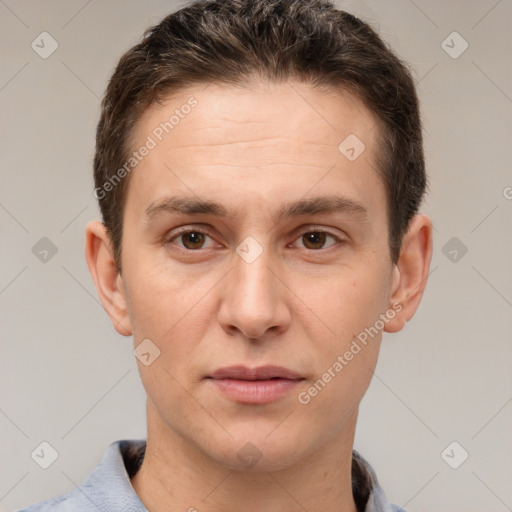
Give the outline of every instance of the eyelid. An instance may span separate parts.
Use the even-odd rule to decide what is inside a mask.
[[[324,226],[320,225],[316,225],[312,224],[313,225],[308,225],[302,226],[297,229],[298,232],[303,233],[314,232],[318,231],[319,232],[323,232],[339,238],[339,236],[334,233],[328,228]]]
[[[213,235],[211,230],[201,225],[196,226],[192,225],[186,225],[177,228],[170,233],[166,234],[162,239],[165,245],[170,244],[173,240],[177,238],[181,235],[185,233],[193,232],[197,232],[208,236],[213,239],[214,239]]]
[[[304,235],[308,233],[323,233],[331,237],[335,240],[335,243],[327,247],[320,249],[315,250],[311,249],[303,248],[312,252],[317,252],[328,251],[335,248],[335,247],[347,242],[344,239],[325,228],[320,226],[310,226],[306,229],[303,227],[300,228],[298,236],[295,236],[292,244],[294,244]]]
[[[335,238],[342,243],[346,239],[348,239],[348,235],[339,229],[339,233],[336,233],[332,230],[324,226],[318,225],[303,225],[293,231],[293,236],[297,237],[302,234],[302,235],[308,233],[313,232],[317,232],[324,233],[331,236]]]
[[[310,251],[315,252],[326,251],[340,244],[346,243],[346,240],[328,230],[324,227],[317,225],[310,225],[308,226],[302,226],[294,230],[294,239],[292,244],[296,242],[300,237],[307,233],[315,232],[324,233],[332,237],[336,240],[336,243],[326,248],[315,250],[310,249]],[[219,244],[215,239],[213,235],[212,230],[205,226],[201,225],[196,225],[198,226],[188,224],[177,228],[173,231],[171,235],[167,234],[162,238],[164,245],[171,244],[173,240],[177,238],[184,233],[197,232],[208,236],[214,240]],[[192,250],[176,246],[180,249],[182,249],[188,252],[197,252],[203,249]]]

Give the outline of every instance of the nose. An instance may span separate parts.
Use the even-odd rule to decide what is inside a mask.
[[[240,335],[253,341],[265,339],[284,333],[290,326],[291,316],[286,300],[286,288],[276,276],[276,270],[272,268],[277,266],[266,249],[255,261],[249,262],[235,254],[235,261],[233,270],[228,274],[218,315],[219,323],[226,332],[231,335]]]

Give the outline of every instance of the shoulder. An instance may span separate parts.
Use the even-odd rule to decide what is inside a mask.
[[[111,512],[145,511],[146,510],[138,498],[130,483],[130,476],[136,472],[138,464],[145,451],[145,441],[116,441],[109,446],[99,464],[79,487],[68,493],[25,508],[18,512],[44,512],[48,511],[57,512],[85,512],[101,510],[107,510]]]
[[[87,505],[83,503],[77,495],[77,489],[67,494],[53,498],[37,504],[32,505],[18,512],[43,512],[50,511],[54,512],[59,511],[65,512],[66,511],[74,511],[78,512],[88,510]],[[90,501],[88,505],[92,505]]]

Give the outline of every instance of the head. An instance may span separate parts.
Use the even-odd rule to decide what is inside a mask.
[[[87,226],[86,258],[105,308],[120,334],[133,335],[135,346],[148,341],[151,364],[138,363],[147,394],[150,430],[187,439],[192,446],[219,463],[236,466],[238,451],[251,442],[263,454],[261,466],[287,465],[322,448],[331,437],[352,434],[358,407],[377,361],[382,331],[396,332],[414,315],[425,285],[432,250],[430,220],[417,214],[426,185],[419,106],[413,82],[405,65],[392,53],[369,26],[325,0],[199,1],[167,17],[121,58],[107,89],[98,126],[94,176],[103,221]],[[269,364],[286,367],[300,378],[290,392],[266,404],[242,403],[222,393],[211,379],[217,369],[239,364],[253,368]],[[285,415],[283,409],[290,410],[290,418],[279,428],[273,429]]]

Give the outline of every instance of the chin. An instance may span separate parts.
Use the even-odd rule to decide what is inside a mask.
[[[237,435],[230,439],[229,446],[225,444],[224,449],[221,453],[209,454],[215,461],[230,470],[253,472],[274,471],[285,469],[293,465],[305,455],[297,448],[305,445],[288,433],[286,436],[262,436],[260,432],[253,435]],[[264,432],[271,432],[270,428]]]

